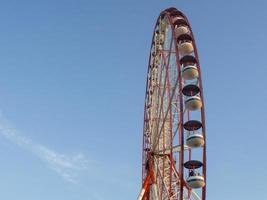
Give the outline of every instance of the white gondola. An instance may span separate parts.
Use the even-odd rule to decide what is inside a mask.
[[[203,176],[199,175],[192,175],[194,176],[189,176],[186,182],[187,182],[187,186],[190,188],[197,189],[197,188],[201,188],[205,186],[205,180]]]
[[[194,50],[194,49],[193,45],[191,41],[181,41],[178,46],[179,48],[179,50],[182,56],[192,54]]]
[[[184,34],[188,34],[189,32],[189,28],[186,26],[182,25],[175,28],[175,33],[177,38],[182,35]]]
[[[188,97],[185,101],[185,106],[188,110],[193,111],[194,111],[201,108],[202,106],[202,101],[200,97],[198,96],[192,96]]]
[[[194,65],[186,65],[184,66],[183,66],[182,70],[182,74],[183,78],[187,80],[191,80],[199,77],[199,75],[197,67]]]
[[[203,135],[199,133],[194,133],[190,135],[187,138],[186,142],[187,146],[192,147],[190,148],[195,148],[202,147],[204,144],[205,143]]]

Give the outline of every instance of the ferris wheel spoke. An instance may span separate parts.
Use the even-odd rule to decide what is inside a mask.
[[[166,182],[166,178],[169,178],[165,176],[167,175],[164,176],[163,173],[163,169],[159,167],[162,167],[162,163],[160,163],[160,161],[162,162],[162,160],[158,160],[155,156],[154,158],[154,162],[156,163],[155,169],[156,168],[159,173],[158,172],[159,176],[159,180],[160,180],[164,190],[166,193],[168,197],[170,197],[167,184]]]
[[[155,154],[156,155],[163,155],[161,156],[165,155],[169,155],[171,151],[171,148],[173,153],[177,153],[181,152],[181,145],[175,145],[177,146],[170,147],[163,150],[156,151]],[[190,149],[191,148],[186,145],[184,145],[184,151],[186,151]]]
[[[157,97],[154,104],[157,105],[161,104],[163,103],[164,99],[164,97],[166,89],[166,71],[165,74],[163,82],[163,92],[162,89],[162,80],[164,73],[166,67],[165,66],[169,64],[165,62],[165,59],[162,60],[164,61],[160,63],[160,67],[157,68],[160,68],[160,77],[157,77],[158,80],[158,78],[160,79],[159,82],[157,80],[157,85],[156,83],[158,89],[156,90],[157,92]],[[152,131],[152,140],[153,142],[155,137],[154,133],[157,132],[156,129],[158,127],[156,127],[159,122],[160,117],[156,117],[156,115],[161,115],[162,108],[162,104],[160,107],[156,106],[159,108],[155,110],[152,110],[152,123],[151,127]],[[165,56],[165,53],[163,52],[162,51],[160,55],[161,57]]]
[[[169,108],[172,103],[172,99],[170,97],[170,82],[169,77],[170,73],[169,73],[170,53],[169,55],[166,67],[166,71],[164,93],[163,97],[161,101],[160,111],[158,119],[158,123],[157,132],[156,132],[157,134],[159,129],[160,123],[159,123],[161,120],[161,116],[164,112],[163,107],[163,102],[168,102],[170,103],[166,103],[168,107],[166,112],[165,115],[164,119],[162,123],[162,128],[164,125],[164,127],[166,126],[165,121],[166,123],[166,117],[169,115],[170,128],[172,129],[172,114],[171,113],[169,114],[169,111],[172,111]],[[166,88],[166,81],[167,79],[167,83],[168,97],[166,101],[164,101],[164,100]],[[157,136],[160,140],[161,134],[162,129],[156,136],[156,138]],[[156,144],[154,141],[154,145],[155,144],[153,149],[155,149],[155,148],[159,141],[156,141]],[[165,63],[166,63],[166,59],[164,55],[163,58]],[[169,142],[171,142],[170,144],[172,143],[171,136]],[[170,49],[172,48],[172,44],[171,42]],[[171,129],[170,133],[172,133],[172,131]],[[175,88],[172,90],[175,91]]]
[[[167,118],[169,111],[171,106],[169,104],[165,113],[165,116],[164,116],[162,124],[159,130],[159,131],[156,136],[157,136],[158,139],[161,134]],[[173,91],[170,99],[173,99],[174,93],[174,92],[176,89],[178,85],[179,81],[177,78],[174,88],[173,87]],[[157,140],[155,144],[154,142],[153,149],[154,149],[158,143],[158,142]]]
[[[161,91],[161,84],[163,72],[165,68],[164,69],[165,63],[163,63],[161,68],[160,79],[158,90],[157,101],[157,105],[158,105],[160,101],[160,106],[158,107],[157,112],[158,116],[156,118],[154,127],[155,126],[156,126],[155,131],[156,134],[158,128],[157,125],[160,121],[160,117],[163,110],[163,105],[164,99],[166,88],[166,75],[164,76],[163,85],[164,83],[163,87],[163,91]],[[156,137],[157,139],[157,135],[155,135],[155,137],[153,138],[153,142],[154,144]]]
[[[169,52],[166,57],[165,53],[162,54],[163,61],[163,65],[161,73],[165,69],[164,83],[162,95],[159,89],[158,96],[158,100],[157,102],[159,102],[159,99],[160,99],[160,103],[158,115],[157,120],[156,126],[157,126],[155,130],[155,136],[153,140],[153,149],[154,151],[158,143],[157,138],[159,138],[158,131],[159,125],[161,120],[161,116],[163,112],[164,114],[164,106],[163,106],[165,101],[164,100],[166,92],[166,87],[168,75],[167,70],[170,63],[170,59],[171,55]],[[172,45],[170,45],[170,50],[168,51],[171,51]],[[162,74],[161,74],[160,79],[161,81],[162,75]],[[161,96],[161,98],[159,98],[159,97]],[[167,59],[165,58],[167,57]],[[160,84],[161,86],[161,83]]]

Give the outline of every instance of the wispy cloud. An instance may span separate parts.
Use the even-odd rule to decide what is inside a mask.
[[[18,131],[8,124],[3,118],[0,113],[0,134],[11,142],[27,150],[33,154],[46,164],[47,167],[55,172],[60,176],[66,180],[72,183],[78,183],[79,174],[83,171],[88,169],[88,159],[81,153],[77,153],[73,155],[68,155],[57,152],[41,144],[37,143],[30,139],[18,133]]]

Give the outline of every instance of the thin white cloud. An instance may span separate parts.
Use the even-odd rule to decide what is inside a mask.
[[[78,183],[79,174],[83,171],[87,170],[88,162],[87,158],[81,153],[78,153],[74,155],[67,155],[59,153],[43,145],[37,143],[26,137],[19,134],[17,130],[8,125],[8,123],[2,118],[0,113],[0,134],[11,142],[31,152],[46,164],[48,168],[54,171],[60,176],[66,180],[72,183]]]

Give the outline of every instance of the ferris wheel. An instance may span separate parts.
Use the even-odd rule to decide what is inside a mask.
[[[187,18],[183,13],[175,8],[168,8],[162,12],[158,18],[153,35],[147,77],[144,114],[143,144],[142,163],[142,189],[137,200],[206,200],[206,151],[205,118],[203,94],[201,75],[199,59],[196,45],[192,30]]]

